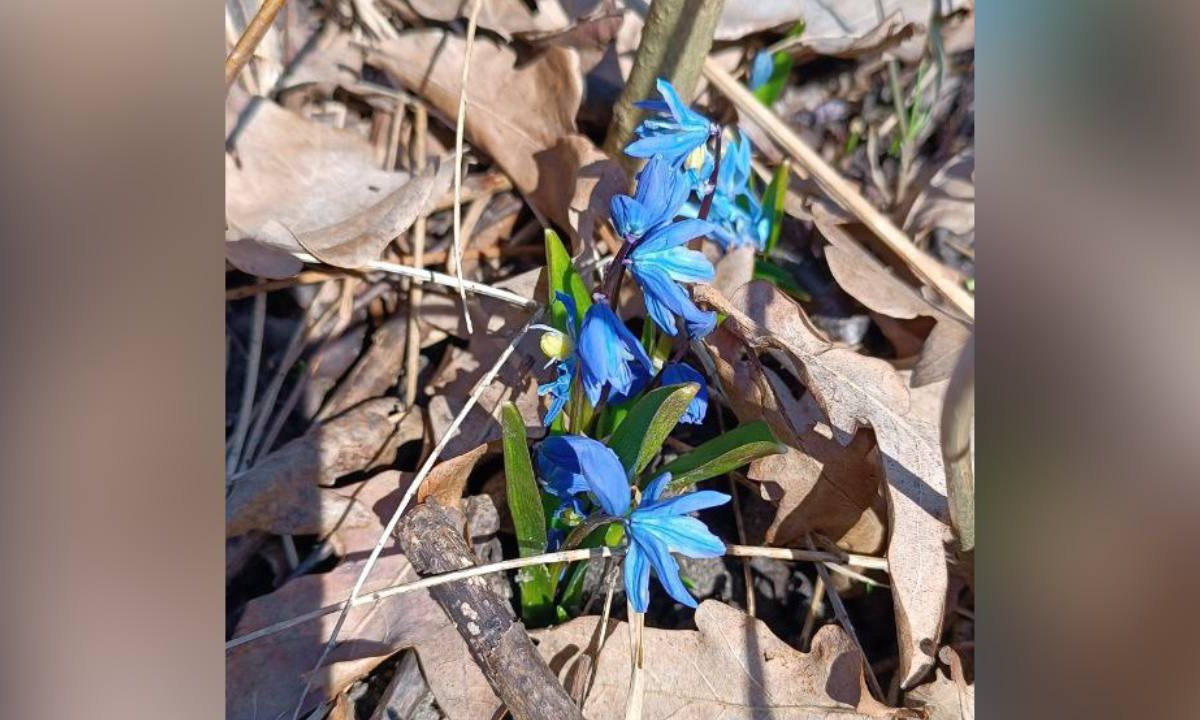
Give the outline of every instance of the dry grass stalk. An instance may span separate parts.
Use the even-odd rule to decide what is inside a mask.
[[[236,77],[252,56],[255,49],[270,28],[276,17],[286,0],[264,0],[260,6],[257,12],[240,37],[225,61],[224,69],[225,79],[225,87],[227,91]]]

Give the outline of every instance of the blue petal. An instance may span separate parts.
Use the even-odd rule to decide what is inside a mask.
[[[641,505],[637,510],[638,518],[681,516],[691,512],[718,506],[729,502],[731,498],[728,494],[709,490],[705,490],[683,494],[659,501]]]
[[[629,530],[634,540],[639,543],[649,559],[661,584],[669,595],[678,602],[689,607],[696,607],[697,603],[685,587],[679,575],[679,570],[677,562],[670,554],[665,544],[656,538],[652,534],[641,531],[636,525],[630,523]]]
[[[765,84],[770,78],[774,69],[773,54],[761,49],[755,56],[750,69],[748,86],[752,91]]]
[[[700,282],[704,283],[711,282],[715,276],[715,269],[712,263],[702,252],[679,246],[662,251],[641,254],[635,262],[653,265],[665,272],[673,281],[689,283]]]
[[[671,385],[691,382],[699,384],[699,391],[691,402],[681,418],[681,422],[693,424],[701,424],[706,414],[708,405],[708,390],[705,378],[697,371],[690,366],[682,363],[669,363],[663,368],[661,381],[663,385]]]
[[[680,99],[672,85],[663,78],[657,78],[656,87],[662,96],[674,119],[682,126],[686,128],[701,128],[707,136],[709,124],[706,118],[692,110]]]
[[[554,420],[562,410],[569,398],[572,379],[574,374],[572,364],[565,362],[560,362],[557,369],[558,373],[557,378],[547,383],[538,386],[539,397],[550,393],[552,401],[543,423],[547,426],[552,424]]]
[[[561,291],[556,291],[556,299],[563,304],[567,311],[568,318],[567,327],[568,335],[574,340],[577,334],[577,327],[579,320],[577,306],[573,297],[568,294]]]
[[[642,518],[636,510],[630,520],[631,526],[637,527],[640,534],[649,533],[666,545],[669,550],[691,557],[702,558],[719,557],[725,554],[726,548],[723,542],[708,529],[702,521],[688,516],[658,517]]]
[[[643,493],[642,498],[642,503],[651,503],[657,501],[668,486],[672,475],[668,472],[661,474],[649,483]]]
[[[674,317],[679,316],[685,321],[690,335],[698,339],[704,337],[715,327],[716,317],[715,313],[702,311],[691,301],[686,292],[661,269],[652,264],[646,265],[635,262],[631,266],[632,273],[644,290],[644,298],[648,312],[662,330],[672,336],[676,334]]]
[[[659,155],[672,162],[677,162],[687,155],[693,150],[707,141],[708,135],[706,130],[679,130],[642,137],[629,145],[625,149],[625,153],[633,157],[648,158]]]
[[[644,212],[640,203],[632,197],[618,194],[613,196],[610,202],[610,211],[613,223],[618,233],[622,238],[631,237],[640,237],[646,228],[643,219]]]
[[[636,612],[645,612],[648,606],[649,598],[649,578],[650,566],[646,554],[637,541],[630,537],[624,561],[624,584],[627,597]]]
[[[635,197],[645,210],[642,218],[644,231],[648,232],[674,218],[690,193],[690,184],[684,173],[667,161],[660,155],[655,155],[645,166],[639,174]]]
[[[586,313],[578,344],[578,353],[581,362],[583,383],[589,399],[593,405],[598,404],[605,383],[611,385],[613,394],[629,395],[638,382],[639,374],[634,366],[639,364],[648,372],[653,370],[653,365],[639,342],[605,303],[594,303]]]
[[[580,493],[587,492],[590,488],[579,461],[578,455],[571,443],[572,436],[552,436],[541,443],[538,448],[536,461],[539,473],[546,484],[546,489],[552,494],[561,498],[569,498]]]
[[[648,236],[641,242],[633,253],[633,257],[664,250],[681,245],[694,238],[703,236],[713,231],[712,224],[704,220],[694,219],[684,219],[661,228]]]
[[[631,491],[624,468],[613,451],[600,442],[587,437],[572,435],[563,435],[549,438],[543,442],[539,452],[545,452],[547,456],[558,461],[559,465],[584,479],[584,490],[591,491],[604,511],[615,517],[621,517],[628,511],[631,500]],[[570,486],[575,489],[579,485],[575,483]]]

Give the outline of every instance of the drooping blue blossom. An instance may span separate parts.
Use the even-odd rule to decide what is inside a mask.
[[[655,156],[649,160],[637,176],[637,185],[633,197],[621,194],[614,195],[610,202],[610,210],[614,226],[623,240],[635,243],[668,225],[677,215],[687,200],[691,190],[691,183],[684,173],[661,156]]]
[[[715,276],[713,265],[701,252],[685,247],[689,240],[714,232],[714,225],[698,219],[685,219],[674,223],[643,239],[634,249],[627,260],[631,273],[643,290],[643,298],[649,315],[661,330],[672,336],[677,334],[676,318],[683,319],[688,335],[699,340],[714,329],[716,321],[715,312],[700,310],[680,283],[710,282]]]
[[[697,338],[703,337],[715,327],[715,313],[699,311],[679,282],[708,282],[716,275],[712,263],[701,253],[683,246],[689,240],[715,231],[715,226],[696,219],[673,221],[690,194],[690,182],[683,171],[673,166],[661,155],[649,160],[639,175],[635,196],[615,195],[610,204],[614,226],[624,241],[632,245],[633,249],[625,260],[635,279],[642,287],[648,312],[659,327],[672,336],[677,334],[676,317],[682,318],[690,335]]]
[[[586,494],[591,490],[579,461],[580,454],[575,447],[578,441],[587,439],[574,435],[550,436],[540,444],[536,452],[536,466],[545,490],[559,500],[559,505],[553,513],[553,519],[558,520],[568,512],[578,518],[587,514]],[[558,548],[566,533],[551,527],[547,550],[552,551]]]
[[[595,302],[584,316],[576,351],[579,357],[582,383],[586,394],[593,406],[598,404],[605,384],[611,387],[609,399],[615,403],[636,394],[649,380],[653,372],[653,364],[640,343],[609,307],[607,302]]]
[[[717,127],[704,116],[688,107],[679,97],[670,83],[659,77],[655,83],[662,100],[639,101],[636,106],[653,112],[633,130],[638,139],[626,147],[625,152],[632,157],[649,158],[660,154],[675,166],[699,147],[704,146],[709,138],[717,132]]]
[[[759,51],[754,57],[751,66],[749,74],[748,85],[749,89],[753,91],[765,84],[770,78],[774,68],[773,54],[768,52],[764,49]]]
[[[708,388],[704,376],[687,364],[681,363],[669,363],[664,366],[661,375],[661,381],[664,386],[693,382],[699,384],[699,390],[680,419],[681,423],[698,424],[702,423],[706,414],[708,405]]]
[[[544,419],[545,426],[550,426],[569,400],[572,383],[578,371],[580,363],[577,351],[579,328],[579,321],[577,307],[572,297],[560,291],[556,293],[556,299],[563,304],[567,311],[566,326],[567,331],[565,335],[557,329],[544,325],[537,325],[536,328],[546,331],[542,338],[541,345],[543,351],[550,359],[549,364],[556,365],[557,374],[555,379],[538,386],[538,396],[550,395],[551,403]]]

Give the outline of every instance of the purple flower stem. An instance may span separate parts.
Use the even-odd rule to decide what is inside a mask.
[[[716,134],[714,161],[714,166],[709,180],[710,190],[703,200],[698,215],[699,220],[706,220],[711,209],[716,188],[721,162],[723,131],[719,130]]]

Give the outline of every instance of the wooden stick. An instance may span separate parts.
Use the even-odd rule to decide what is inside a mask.
[[[240,37],[225,61],[224,69],[225,85],[227,91],[238,74],[248,61],[274,21],[279,11],[287,0],[263,0],[257,12]]]
[[[798,173],[801,167],[810,174],[834,201],[857,217],[908,264],[918,276],[928,283],[968,317],[974,319],[974,299],[958,282],[952,273],[933,258],[916,247],[912,240],[885,215],[873,206],[862,194],[798,136],[771,110],[763,105],[743,86],[709,57],[704,66],[704,73],[711,83],[734,104],[743,115],[761,127],[797,161],[793,168]]]
[[[511,618],[511,606],[483,582],[461,581],[431,588],[430,593],[459,631],[476,663],[493,689],[515,718],[526,720],[583,720],[582,714],[534,646],[522,623]],[[419,574],[443,573],[474,566],[476,558],[445,510],[435,503],[428,502],[414,508],[396,529],[396,535],[407,557]]]

